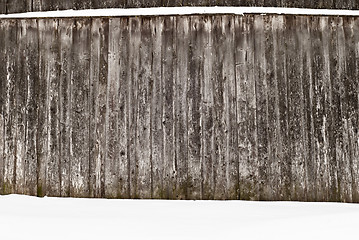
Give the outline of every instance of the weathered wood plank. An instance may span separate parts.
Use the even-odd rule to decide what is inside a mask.
[[[40,46],[44,46],[40,51],[40,59],[39,66],[40,72],[39,87],[46,90],[38,94],[38,101],[42,102],[38,109],[38,137],[37,141],[38,147],[38,195],[42,196],[46,195],[55,196],[60,196],[59,156],[59,142],[58,133],[59,129],[58,108],[58,91],[59,65],[59,51],[57,37],[57,20],[45,21],[47,20],[39,20],[38,23],[40,32],[39,39]]]
[[[16,68],[17,76],[15,80],[15,85],[20,87],[15,88],[16,108],[16,123],[17,121],[16,130],[16,160],[15,164],[16,176],[15,175],[16,188],[15,192],[19,194],[23,194],[25,185],[25,155],[26,121],[26,103],[27,89],[26,58],[26,37],[27,39],[25,21],[23,20],[18,22],[17,35],[17,43],[18,53],[16,61]]]
[[[23,148],[24,153],[23,160],[23,193],[31,195],[36,195],[37,191],[37,165],[36,167],[37,159],[36,145],[37,125],[37,106],[38,108],[37,98],[38,94],[36,90],[38,86],[39,66],[38,60],[39,58],[38,54],[39,50],[38,45],[38,41],[37,20],[25,20],[21,22],[22,31],[20,37],[21,39],[21,57],[23,60],[23,77],[22,81],[26,81],[22,85],[27,87],[23,92],[19,93],[25,101],[24,112],[22,113],[24,117],[24,128],[25,128]]]
[[[201,47],[204,43],[204,21],[202,16],[190,16],[190,27],[192,30],[190,36],[190,41],[188,69],[189,73],[188,81],[188,90],[187,94],[188,104],[188,187],[188,198],[193,199],[202,199],[202,171],[201,146],[201,127],[200,123],[201,119],[201,110],[200,110],[202,98],[201,93],[201,83],[204,76],[203,73],[203,55]]]
[[[289,97],[288,95],[289,113],[289,152],[292,163],[291,176],[292,174],[291,195],[291,199],[299,201],[299,200],[304,201],[306,198],[305,173],[305,150],[303,142],[304,140],[304,124],[305,126],[304,118],[303,87],[302,83],[303,75],[303,65],[301,62],[303,55],[300,38],[301,36],[301,29],[293,26],[301,26],[301,16],[291,16],[286,19],[286,24],[288,27],[289,34],[288,39],[288,43],[291,47],[287,51],[288,56],[287,61],[287,73],[288,89]],[[297,51],[293,51],[293,49],[297,49]]]
[[[163,18],[162,41],[162,96],[163,108],[162,113],[163,135],[163,166],[164,170],[163,177],[163,190],[164,198],[172,199],[174,198],[173,187],[175,183],[175,179],[177,168],[174,152],[174,134],[173,130],[174,126],[174,118],[173,116],[174,108],[173,104],[174,100],[175,66],[175,50],[174,46],[175,38],[175,17]]]
[[[344,156],[343,173],[344,193],[345,193],[344,202],[353,202],[353,175],[352,166],[353,158],[352,140],[357,141],[357,138],[351,139],[351,128],[352,122],[356,122],[354,114],[357,103],[356,92],[353,82],[357,81],[353,79],[354,69],[354,55],[352,51],[353,43],[351,45],[352,37],[350,31],[350,18],[340,18],[338,26],[338,41],[340,42],[341,46],[339,54],[339,64],[342,64],[342,78],[341,76],[343,86],[341,94],[343,130],[343,150]]]
[[[94,116],[90,120],[90,157],[89,161],[90,165],[90,195],[97,197],[105,197],[105,163],[107,147],[106,146],[106,121],[107,111],[106,104],[107,100],[108,68],[107,62],[108,56],[108,33],[104,34],[104,29],[102,25],[102,19],[93,19],[91,27],[91,51],[90,62],[91,66],[90,77],[90,94],[89,98],[90,110],[90,116]]]
[[[76,19],[74,24],[73,33],[72,63],[71,76],[71,125],[70,156],[70,195],[78,197],[85,197],[89,196],[89,88],[90,60],[90,29],[91,19]]]
[[[257,166],[255,139],[256,136],[253,128],[255,121],[255,94],[254,96],[255,90],[253,82],[253,78],[254,44],[252,31],[253,25],[253,17],[237,17],[235,24],[235,52],[237,104],[238,143],[239,187],[239,199],[245,200],[249,200],[257,197],[257,179],[256,172]]]
[[[177,61],[175,89],[175,98],[174,102],[175,114],[175,128],[174,132],[175,146],[175,153],[177,164],[176,191],[176,199],[188,199],[187,194],[187,183],[188,161],[188,147],[187,149],[188,136],[187,107],[188,73],[189,45],[189,30],[190,32],[189,19],[186,17],[177,17],[176,21],[177,33],[176,41],[177,55]],[[209,18],[207,23],[208,25],[210,20]],[[208,62],[208,67],[210,67],[210,63]],[[204,187],[206,182],[204,178]]]
[[[260,200],[266,200],[270,194],[270,189],[267,185],[269,176],[268,168],[269,158],[269,148],[270,148],[268,140],[268,102],[267,83],[265,53],[265,49],[264,20],[265,16],[258,15],[254,17],[254,33],[256,36],[254,40],[254,46],[255,50],[254,57],[254,68],[257,69],[254,73],[256,93],[256,119],[258,142],[257,149],[258,147],[258,158],[259,182]]]
[[[7,0],[6,3],[6,13],[12,13],[27,12],[31,12],[32,10],[32,0]]]
[[[266,17],[264,20],[264,33],[266,41],[265,48],[265,55],[267,88],[267,97],[268,107],[267,111],[268,141],[269,148],[268,151],[268,161],[266,169],[267,169],[268,178],[266,186],[266,193],[264,193],[264,197],[266,198],[279,200],[279,196],[276,190],[280,188],[280,177],[279,156],[280,147],[279,136],[280,132],[279,123],[279,116],[278,82],[276,69],[278,60],[276,56],[279,47],[277,41],[277,37],[278,31],[283,31],[283,25],[282,18],[278,19],[279,18],[274,19]]]
[[[58,115],[59,115],[59,93],[60,61],[60,51],[58,39],[58,23],[57,19],[52,21],[47,21],[45,29],[46,28],[47,35],[46,40],[49,47],[46,57],[44,66],[47,70],[46,74],[48,90],[47,106],[47,151],[46,182],[46,195],[51,196],[61,196],[60,191],[61,187],[60,182],[60,161],[59,157],[60,153],[60,140],[59,136],[60,124]]]
[[[150,121],[151,107],[150,102],[152,93],[150,87],[152,83],[151,71],[152,53],[151,31],[150,24],[150,18],[142,18],[140,28],[141,34],[139,54],[139,64],[138,87],[138,99],[136,108],[137,110],[137,120],[136,147],[138,163],[138,177],[137,181],[138,195],[142,198],[151,198],[151,162],[150,125]],[[170,186],[174,185],[169,182]]]
[[[358,201],[359,196],[358,187],[358,174],[357,170],[358,162],[358,133],[357,129],[358,117],[358,87],[356,71],[356,63],[355,54],[356,48],[354,27],[355,21],[351,16],[347,18],[343,19],[344,32],[345,38],[345,46],[346,50],[345,54],[346,58],[346,75],[347,77],[345,83],[346,92],[345,96],[345,100],[347,104],[347,112],[346,116],[347,120],[348,132],[349,169],[349,173],[350,175],[348,180],[351,184],[352,197],[351,201],[354,202]]]
[[[108,35],[108,40],[109,44],[108,49],[108,75],[106,113],[106,143],[107,149],[105,161],[105,196],[108,198],[116,198],[118,194],[118,182],[119,154],[118,141],[119,143],[118,132],[119,96],[119,79],[120,75],[119,68],[119,48],[120,26],[118,21],[111,19],[109,23],[107,21],[101,23],[105,31],[101,34],[105,36]]]
[[[4,173],[5,155],[4,151],[5,141],[5,121],[6,115],[5,117],[6,111],[6,89],[7,75],[6,71],[7,63],[6,65],[5,44],[5,35],[7,30],[6,28],[6,24],[3,23],[5,22],[0,22],[0,78],[0,194],[4,194]]]
[[[151,25],[151,30],[153,46],[152,61],[151,67],[152,69],[152,78],[153,84],[152,89],[151,112],[151,142],[152,170],[152,198],[164,198],[163,187],[163,176],[164,172],[163,165],[163,128],[162,117],[163,105],[162,98],[162,72],[161,68],[162,64],[162,40],[163,18],[157,17],[152,18]]]
[[[225,37],[225,41],[222,49],[224,57],[223,62],[223,75],[225,82],[225,87],[224,91],[225,97],[225,108],[226,114],[225,119],[226,145],[226,151],[227,149],[225,160],[227,163],[227,174],[228,174],[226,187],[227,191],[226,195],[226,199],[238,199],[239,190],[238,161],[238,139],[236,121],[237,114],[236,97],[235,63],[234,47],[234,16],[222,16],[222,27]]]
[[[348,123],[347,121],[348,103],[346,100],[346,87],[345,85],[347,81],[346,57],[345,55],[346,51],[345,44],[346,37],[344,33],[343,18],[338,18],[337,23],[337,33],[338,45],[337,49],[338,59],[338,72],[339,86],[337,86],[339,98],[337,108],[339,115],[337,124],[338,124],[337,128],[339,132],[337,138],[337,150],[338,170],[339,192],[341,200],[345,202],[352,202],[352,191],[351,176],[349,162],[350,157],[349,153],[348,144]]]
[[[38,107],[37,126],[37,137],[36,141],[37,149],[37,196],[46,196],[46,169],[48,158],[48,121],[47,117],[48,115],[47,111],[48,101],[48,77],[51,73],[51,65],[48,65],[48,55],[50,54],[51,34],[51,30],[49,27],[50,24],[44,19],[38,19],[39,41],[39,46],[43,46],[39,50],[39,78],[38,89],[42,89],[45,91],[39,91],[37,102],[40,103]]]
[[[248,47],[247,51],[248,55],[248,65],[246,71],[248,75],[247,87],[246,96],[248,107],[248,123],[247,123],[249,143],[249,155],[248,162],[251,166],[249,183],[250,189],[247,195],[250,200],[259,200],[259,185],[258,156],[258,152],[257,148],[258,144],[258,140],[257,125],[256,121],[257,117],[257,104],[256,95],[257,93],[255,80],[254,75],[254,69],[255,59],[254,52],[255,48],[254,41],[255,37],[254,26],[254,16],[249,16],[247,21],[248,29],[249,33],[247,37]]]
[[[60,148],[59,152],[60,182],[60,195],[63,197],[70,196],[70,168],[71,154],[70,150],[71,142],[71,106],[72,102],[71,93],[71,79],[72,57],[73,34],[74,20],[72,19],[59,19],[58,36],[60,40],[60,58],[61,70],[59,78],[59,110],[60,132]]]
[[[18,42],[17,33],[18,25],[17,21],[8,21],[4,24],[6,29],[12,28],[12,32],[7,30],[4,39],[5,43],[6,69],[6,82],[5,87],[6,101],[5,103],[6,107],[5,130],[4,163],[4,178],[3,193],[7,194],[15,192],[16,178],[16,136],[17,122],[16,115],[16,97],[15,93],[16,89],[16,81],[18,74],[16,71],[16,62],[18,54],[17,44]]]
[[[207,15],[204,19],[204,53],[203,51],[204,69],[203,76],[201,84],[201,94],[202,98],[201,115],[202,115],[201,120],[201,136],[202,134],[201,143],[202,173],[203,190],[202,199],[214,199],[214,170],[213,166],[214,128],[214,118],[213,114],[214,110],[213,85],[213,73],[212,68],[213,64],[213,60],[211,55],[213,50],[213,38],[211,33],[212,27],[212,17]]]
[[[353,202],[359,202],[359,162],[355,159],[359,159],[359,145],[358,141],[353,140],[352,145],[353,143],[353,151],[352,172],[353,182]],[[359,18],[354,18],[351,26],[351,30],[353,35],[351,44],[354,44],[353,48],[354,60],[354,70],[349,70],[354,72],[354,76],[353,80],[359,78]],[[356,93],[355,100],[357,104],[354,110],[356,115],[356,123],[353,123],[353,127],[354,137],[356,133],[356,140],[358,137],[358,129],[354,126],[358,126],[359,118],[359,95],[358,84],[357,82],[355,87]]]
[[[6,12],[6,0],[0,0],[0,14],[5,14]]]
[[[329,45],[329,57],[330,61],[329,65],[330,73],[330,82],[328,83],[330,88],[328,96],[330,97],[330,104],[327,109],[330,111],[330,115],[328,116],[329,138],[329,149],[330,153],[329,166],[329,192],[328,201],[339,201],[338,171],[337,164],[338,164],[336,150],[337,152],[337,143],[336,139],[337,135],[337,123],[339,115],[338,116],[338,111],[336,108],[338,103],[337,102],[338,98],[336,92],[337,91],[336,87],[338,83],[336,77],[338,65],[337,44],[337,24],[336,17],[331,17],[328,19],[329,37],[330,40]]]
[[[130,106],[128,105],[129,87],[128,89],[129,76],[128,78],[129,70],[129,43],[130,45],[129,36],[129,18],[120,18],[120,31],[119,42],[120,46],[119,53],[120,75],[119,98],[119,115],[118,119],[119,137],[119,149],[120,153],[119,166],[119,188],[118,193],[120,198],[130,198],[130,188],[128,148],[127,143],[128,145],[128,110]]]
[[[138,191],[138,177],[139,160],[136,154],[136,149],[137,121],[138,88],[139,66],[139,53],[141,34],[141,20],[138,18],[131,17],[129,23],[129,37],[130,41],[129,52],[129,64],[130,66],[129,71],[128,93],[129,91],[128,102],[129,106],[128,111],[128,151],[129,157],[130,179],[130,198],[139,198]]]
[[[286,53],[287,47],[291,47],[286,45],[286,29],[285,18],[284,16],[280,18],[279,26],[280,26],[282,30],[277,36],[277,43],[279,47],[275,57],[277,58],[276,65],[277,66],[276,70],[278,90],[278,96],[279,102],[278,106],[279,110],[279,126],[280,130],[278,138],[279,138],[279,146],[280,146],[278,151],[279,157],[278,159],[280,163],[280,189],[279,195],[280,200],[290,199],[291,175],[291,162],[289,158],[288,151],[289,151],[288,144],[289,140],[288,135],[289,128],[288,130],[288,93],[287,72],[286,65],[287,57]]]

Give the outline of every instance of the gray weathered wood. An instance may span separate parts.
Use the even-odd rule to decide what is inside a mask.
[[[202,127],[201,132],[202,136],[201,141],[202,174],[202,179],[203,183],[202,190],[202,199],[214,199],[214,172],[215,170],[213,164],[214,159],[212,150],[214,145],[214,115],[213,117],[214,109],[213,86],[213,73],[212,69],[213,65],[213,59],[211,55],[213,50],[213,37],[211,33],[212,25],[212,16],[208,16],[204,18],[204,50],[203,55],[204,73],[201,84],[201,95],[203,99],[201,109],[202,107],[201,116],[201,125]]]
[[[74,19],[60,19],[59,22],[58,32],[58,36],[60,40],[60,58],[61,70],[59,80],[59,110],[60,132],[60,192],[61,196],[70,196],[70,158],[71,154],[70,150],[71,128],[71,81],[72,51],[73,37],[72,33],[74,25]]]
[[[1,194],[18,193],[33,195],[122,198],[283,200],[358,202],[358,107],[359,97],[357,79],[359,70],[358,17],[297,16],[255,15],[183,16],[4,20],[0,21],[0,174]]]
[[[70,88],[71,96],[71,116],[70,151],[70,195],[78,197],[86,197],[89,193],[89,111],[89,101],[90,49],[90,33],[91,20],[86,18],[84,19],[76,19],[74,24],[73,33],[72,63],[71,74],[71,84]]]
[[[2,24],[0,24],[0,46],[2,46],[0,49],[0,194],[4,194],[4,173],[5,155],[4,151],[5,141],[5,124],[6,102],[6,84],[7,78],[6,80],[7,75],[6,70],[7,66],[6,62],[5,45],[5,36],[7,29],[6,30],[6,25]]]
[[[138,160],[138,177],[137,181],[138,195],[142,198],[151,198],[151,176],[152,172],[151,169],[151,142],[150,127],[151,103],[150,105],[152,91],[151,93],[150,83],[152,84],[151,68],[152,58],[152,47],[150,22],[150,18],[143,18],[140,26],[141,36],[141,41],[139,49],[139,64],[138,87],[138,99],[136,108],[137,114],[136,123],[137,121],[136,146],[136,153]],[[173,187],[173,184],[169,185]]]
[[[38,0],[0,0],[0,13],[28,12],[31,11],[51,11],[68,9],[117,8],[127,8],[150,7],[163,7],[186,6],[245,6],[268,7],[280,7],[303,8],[335,9],[359,9],[359,3],[355,0],[319,0],[315,1],[309,0],[299,0],[301,1],[293,0],[185,0],[181,1],[165,0],[95,0],[48,0],[44,1]]]
[[[118,178],[119,183],[118,196],[122,198],[130,198],[130,182],[128,150],[128,108],[130,107],[128,104],[128,96],[129,91],[128,86],[129,79],[128,77],[130,64],[128,64],[129,54],[128,55],[130,39],[129,41],[129,27],[128,25],[129,19],[127,18],[120,19],[119,53],[119,67],[120,71],[119,94],[119,115],[118,119],[119,137],[119,149],[120,153],[119,160],[119,170],[118,168],[119,180]],[[152,170],[151,172],[151,181],[152,179]],[[152,191],[152,184],[150,188]],[[152,72],[152,65],[151,70]]]
[[[119,154],[120,154],[118,146],[119,145],[118,130],[119,100],[119,80],[120,76],[119,61],[119,48],[120,26],[119,21],[112,21],[108,22],[103,22],[102,25],[104,27],[102,35],[106,36],[104,40],[109,41],[108,52],[109,52],[108,59],[108,77],[107,92],[106,115],[106,146],[105,171],[105,196],[108,198],[115,198],[118,194],[118,182]]]
[[[175,160],[174,147],[174,115],[173,117],[174,108],[173,104],[174,100],[175,69],[174,58],[176,50],[174,46],[175,40],[175,17],[167,17],[163,19],[162,40],[162,74],[161,72],[162,80],[162,107],[163,143],[163,167],[164,171],[162,176],[163,180],[163,190],[164,198],[173,199],[174,191],[173,187],[175,184],[175,178],[177,170],[177,165]]]
[[[188,161],[188,198],[193,199],[201,199],[202,195],[202,186],[201,182],[202,174],[201,141],[201,127],[200,123],[201,119],[201,103],[202,99],[201,92],[201,83],[204,76],[203,69],[203,65],[204,61],[203,57],[204,33],[205,31],[204,20],[202,16],[190,16],[190,27],[192,30],[190,33],[190,42],[188,68],[188,89],[187,93],[188,109]]]
[[[188,150],[187,146],[188,140],[187,104],[188,74],[189,42],[189,33],[190,29],[189,20],[187,17],[177,17],[176,22],[176,31],[177,35],[176,40],[177,56],[176,79],[174,91],[175,97],[174,101],[175,115],[175,128],[174,132],[175,146],[175,153],[177,166],[176,189],[176,199],[187,199],[187,184],[188,162]],[[204,179],[204,186],[206,182]]]
[[[44,64],[40,68],[42,67],[46,69],[47,91],[47,111],[47,152],[46,181],[46,195],[51,196],[61,196],[60,175],[60,135],[58,134],[60,130],[59,111],[59,93],[60,61],[60,51],[58,37],[58,20],[54,20],[52,21],[47,21],[46,28],[49,30],[45,39],[49,47]]]
[[[152,55],[153,55],[151,67],[152,69],[152,78],[153,84],[152,88],[151,111],[151,137],[152,175],[152,182],[151,186],[152,190],[152,198],[164,198],[163,185],[163,176],[164,172],[163,165],[163,135],[162,112],[162,73],[161,69],[162,63],[162,40],[163,18],[157,17],[151,18],[151,30],[153,46]]]
[[[130,198],[139,198],[138,191],[138,181],[139,161],[138,157],[136,153],[137,123],[137,119],[138,89],[139,65],[140,61],[139,52],[141,36],[141,19],[137,18],[130,18],[129,25],[129,37],[130,41],[129,48],[129,61],[130,69],[129,67],[128,98],[128,105],[129,103],[128,114],[128,142],[129,165],[130,171]]]

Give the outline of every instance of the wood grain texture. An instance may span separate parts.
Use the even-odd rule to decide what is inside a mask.
[[[179,1],[165,0],[89,0],[91,1],[83,0],[48,0],[44,1],[38,0],[0,0],[0,13],[28,12],[33,11],[49,11],[69,9],[77,9],[120,8],[161,7],[188,6],[243,6],[266,7],[279,7],[302,8],[336,9],[359,9],[359,3],[355,0],[318,0],[314,1],[310,0],[233,0],[183,0]]]
[[[262,15],[183,16],[4,20],[0,21],[0,172],[1,194],[17,193],[42,196],[125,198],[280,200],[358,202],[358,112],[359,94],[356,80],[359,75],[358,17]]]
[[[72,64],[71,73],[71,84],[70,88],[71,94],[71,122],[70,145],[70,193],[72,196],[85,197],[89,195],[89,115],[89,97],[90,53],[90,29],[91,23],[90,19],[76,19],[74,24],[73,33]]]
[[[0,24],[0,46],[2,46],[0,49],[0,194],[4,194],[4,173],[5,155],[4,151],[5,143],[5,122],[6,104],[5,106],[6,100],[6,75],[7,77],[6,70],[6,65],[5,42],[5,38],[6,30],[7,30],[4,24]]]
[[[60,132],[60,155],[59,153],[60,161],[60,193],[62,197],[70,196],[70,166],[71,154],[70,150],[71,136],[71,100],[72,102],[71,93],[71,78],[72,56],[73,35],[74,19],[60,19],[59,22],[58,31],[60,58],[61,70],[59,78],[59,110]]]

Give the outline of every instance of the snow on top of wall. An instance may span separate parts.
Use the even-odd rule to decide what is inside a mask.
[[[78,17],[108,17],[131,16],[154,16],[177,15],[209,14],[233,14],[237,15],[252,14],[276,14],[299,15],[312,15],[335,16],[359,16],[359,10],[349,10],[317,9],[295,8],[256,7],[156,7],[154,8],[147,8],[125,9],[120,8],[106,9],[73,10],[52,11],[44,12],[33,12],[13,14],[0,14],[0,19],[25,18],[55,18]]]

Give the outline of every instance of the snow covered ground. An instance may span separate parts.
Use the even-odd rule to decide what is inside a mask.
[[[359,10],[340,10],[334,9],[330,10],[326,9],[317,9],[295,8],[260,7],[156,7],[154,8],[142,8],[124,9],[120,8],[106,9],[73,10],[52,11],[46,12],[35,12],[12,14],[0,14],[0,18],[34,18],[69,17],[95,17],[128,16],[140,16],[163,15],[180,15],[203,14],[234,14],[238,15],[247,14],[272,14],[307,15],[350,16],[359,16]]]
[[[124,200],[53,198],[40,198],[16,195],[0,196],[0,239],[9,240],[74,239],[78,240],[105,239],[152,239],[156,240],[167,239],[196,239],[252,239],[302,239],[354,239],[358,236],[359,216],[359,204],[327,203],[270,202],[228,201],[180,201],[146,200]]]

